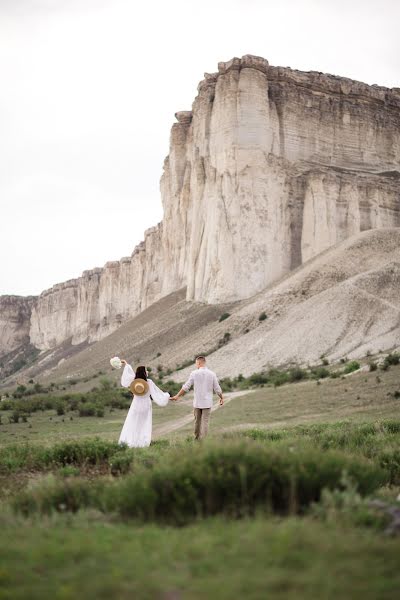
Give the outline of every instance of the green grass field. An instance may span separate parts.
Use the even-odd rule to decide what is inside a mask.
[[[119,449],[116,443],[127,410],[105,406],[104,417],[79,417],[75,410],[59,416],[54,409],[30,413],[26,422],[9,423],[10,410],[0,412],[0,599],[134,598],[189,599],[201,598],[300,599],[393,599],[398,597],[400,537],[385,534],[391,521],[384,511],[371,507],[371,500],[378,498],[395,508],[400,490],[400,366],[341,378],[302,382],[278,387],[266,386],[230,400],[225,406],[212,414],[210,439],[199,446],[191,440],[192,423],[157,437],[151,448],[140,450]],[[154,430],[191,414],[190,398],[153,411]]]

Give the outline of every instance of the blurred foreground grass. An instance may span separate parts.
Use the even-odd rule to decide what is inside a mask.
[[[82,598],[99,600],[112,598],[125,599],[221,599],[244,598],[254,600],[269,598],[287,600],[296,599],[389,600],[397,598],[400,587],[400,573],[398,559],[400,547],[398,539],[388,539],[367,530],[346,528],[337,523],[321,523],[309,518],[265,519],[260,518],[229,522],[219,519],[210,519],[182,528],[102,522],[93,514],[84,513],[71,517],[60,515],[40,520],[17,520],[3,513],[0,519],[0,598],[18,600],[71,599]]]

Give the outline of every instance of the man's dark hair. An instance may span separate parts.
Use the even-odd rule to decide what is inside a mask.
[[[204,355],[200,355],[196,357],[196,360],[199,360],[206,361],[206,357]]]

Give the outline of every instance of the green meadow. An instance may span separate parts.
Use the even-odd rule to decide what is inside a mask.
[[[210,439],[198,444],[192,440],[191,399],[153,410],[154,441],[148,449],[134,449],[118,446],[117,439],[131,398],[111,389],[52,398],[47,393],[10,395],[0,405],[0,598],[162,598],[166,599],[201,598],[313,598],[385,599],[398,598],[400,537],[390,512],[400,511],[400,365],[392,365],[384,370],[316,379],[304,378],[294,383],[266,382],[235,396],[235,384],[227,381],[227,403],[212,414]]]

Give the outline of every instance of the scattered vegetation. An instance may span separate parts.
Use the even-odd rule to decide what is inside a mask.
[[[268,318],[266,313],[264,312],[263,312],[259,315],[258,319],[259,321],[263,321],[267,319]]]
[[[227,319],[231,316],[231,314],[227,312],[223,313],[219,318],[219,322],[221,322]]]
[[[360,363],[357,361],[354,360],[347,363],[344,368],[344,373],[347,374],[351,373],[360,369]]]
[[[400,354],[396,353],[389,353],[385,358],[381,366],[381,369],[385,371],[393,365],[398,365],[400,362]]]

